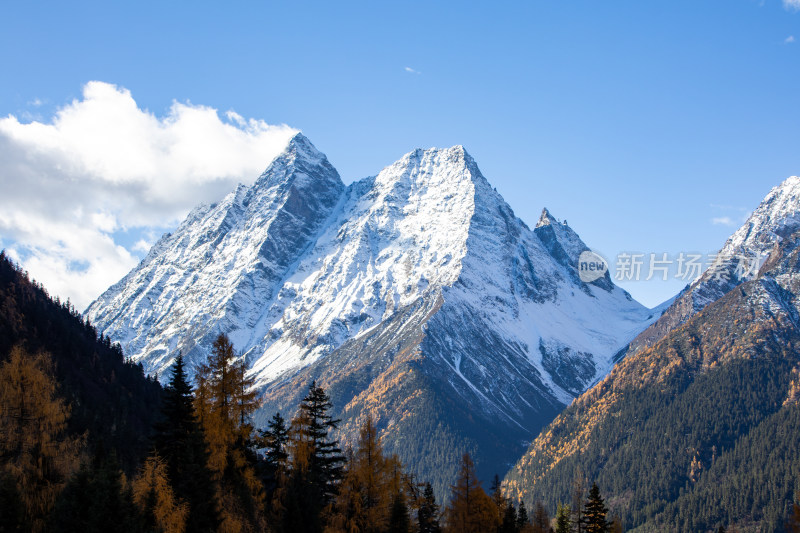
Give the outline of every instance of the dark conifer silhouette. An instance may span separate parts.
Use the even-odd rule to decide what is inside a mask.
[[[216,513],[215,496],[216,491],[211,472],[208,468],[208,454],[207,445],[195,411],[192,390],[185,369],[183,357],[179,355],[171,369],[172,373],[169,383],[165,388],[160,421],[155,425],[154,446],[159,456],[166,462],[168,475],[177,497],[187,502],[189,510],[186,526],[186,533],[213,531],[218,526],[219,520]]]
[[[582,522],[586,533],[608,533],[610,525],[606,517],[608,511],[600,494],[599,488],[594,482],[589,492],[589,497],[585,504]]]

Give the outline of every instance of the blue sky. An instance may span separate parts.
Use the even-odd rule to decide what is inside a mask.
[[[514,3],[423,3],[267,2],[5,3],[0,44],[0,115],[22,124],[51,124],[55,112],[85,98],[84,87],[93,79],[126,89],[139,108],[168,123],[175,103],[216,109],[225,124],[237,123],[224,112],[302,130],[329,158],[347,182],[375,173],[415,147],[464,145],[496,188],[528,225],[534,225],[543,206],[570,224],[592,248],[611,258],[623,250],[647,253],[715,252],[771,188],[800,169],[800,0],[638,1],[537,1]],[[141,254],[140,235],[156,237],[184,207],[172,205],[167,216],[105,224],[106,212],[90,214],[99,227],[132,256],[105,269],[114,275]],[[678,291],[686,281],[621,283],[638,299],[651,307]],[[28,269],[56,292],[66,296],[82,278],[56,279],[55,268],[45,269],[48,245],[44,242]],[[15,249],[23,264],[33,254],[12,219],[0,220],[0,245]],[[5,165],[0,180],[6,193],[21,186],[13,165]],[[78,250],[66,258],[78,274],[86,271]],[[94,287],[71,297],[81,305],[98,289]],[[49,204],[29,200],[32,213]],[[204,194],[221,194],[225,182]]]

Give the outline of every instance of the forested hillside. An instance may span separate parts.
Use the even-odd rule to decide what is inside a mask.
[[[51,363],[59,394],[71,408],[68,424],[69,434],[86,435],[90,454],[99,446],[106,453],[114,452],[125,470],[133,468],[148,451],[150,431],[158,412],[161,388],[157,381],[144,375],[141,365],[126,362],[119,346],[100,336],[70,303],[51,299],[43,286],[31,280],[0,251],[0,362],[6,361],[14,347],[19,347],[29,354],[47,353]]]
[[[568,502],[575,479],[594,479],[607,495],[611,511],[620,515],[627,527],[642,531],[710,531],[735,525],[741,531],[782,531],[800,487],[798,377],[800,370],[800,332],[797,319],[797,296],[798,234],[777,246],[758,278],[733,289],[655,345],[621,361],[608,377],[574,402],[536,440],[526,454],[507,476],[508,493],[527,502],[542,498],[552,509],[560,502]]]

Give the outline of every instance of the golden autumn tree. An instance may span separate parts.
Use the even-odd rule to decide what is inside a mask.
[[[70,474],[78,468],[82,440],[68,436],[65,432],[70,410],[62,399],[58,397],[56,383],[52,373],[52,363],[49,355],[42,353],[31,355],[19,347],[15,347],[0,368],[0,453],[2,468],[15,483],[26,517],[33,531],[42,531],[47,515]]]
[[[237,360],[232,343],[225,334],[220,334],[214,342],[207,363],[198,368],[196,400],[196,408],[209,448],[209,468],[219,488],[218,501],[221,520],[220,531],[225,532],[251,531],[261,523],[264,496],[262,484],[256,475],[254,465],[256,457],[252,450],[254,430],[249,417],[260,405],[253,387],[253,379],[247,376],[244,361]]]
[[[482,488],[476,476],[473,462],[469,454],[465,453],[462,459],[456,484],[451,487],[452,492],[450,504],[446,511],[447,533],[480,533],[496,530],[501,521],[495,504]]]
[[[401,492],[402,476],[399,460],[394,457],[386,458],[374,423],[370,415],[360,429],[356,450],[349,453],[345,473],[333,506],[334,511],[329,521],[327,532],[344,532],[357,531],[367,533],[385,531],[389,524],[393,504],[397,498],[402,498]]]
[[[189,509],[187,504],[176,498],[169,481],[166,462],[155,454],[147,458],[138,475],[133,481],[132,486],[134,501],[139,508],[150,529],[164,533],[184,533]]]

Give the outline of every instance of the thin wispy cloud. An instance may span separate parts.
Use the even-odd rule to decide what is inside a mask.
[[[788,10],[800,10],[800,0],[783,0],[783,6]]]
[[[410,67],[406,66],[404,69],[407,73],[416,74],[418,75],[422,73]]]
[[[721,217],[716,217],[712,218],[712,224],[715,225],[731,226],[735,226],[736,224],[732,218],[725,216]]]
[[[793,36],[788,36],[784,41],[785,44],[790,44],[795,42],[795,37]]]
[[[137,253],[146,251],[163,229],[175,224],[198,203],[218,201],[239,183],[252,183],[297,131],[285,125],[275,126],[228,111],[222,118],[214,108],[175,101],[163,117],[141,109],[127,89],[94,80],[84,86],[82,98],[61,107],[51,119],[27,121],[12,115],[0,120],[0,246],[52,292],[82,308],[139,262]],[[132,242],[123,243],[122,233]]]
[[[750,211],[747,207],[712,203],[708,206],[718,215],[711,218],[711,223],[714,225],[718,225],[730,227],[735,227],[741,225],[750,215]]]

